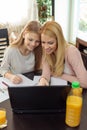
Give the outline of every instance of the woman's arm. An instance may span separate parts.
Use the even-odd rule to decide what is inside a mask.
[[[71,82],[75,81],[79,81],[81,86],[85,88],[87,88],[87,72],[84,66],[81,55],[79,51],[76,47],[71,47],[68,51],[67,60],[73,71],[74,71],[75,75],[64,74],[60,77],[66,80]]]
[[[7,48],[6,49],[4,53],[4,55],[0,68],[0,73],[3,77],[5,73],[9,71],[10,71],[10,59],[11,55],[10,52],[10,48],[9,47]]]
[[[59,78],[61,78],[72,83],[74,81],[78,81],[77,77],[75,76],[74,76],[67,74],[61,74],[63,75]]]
[[[41,86],[45,85],[48,86],[50,81],[50,68],[47,62],[43,60],[42,63],[42,73],[41,77],[39,81],[39,85],[43,85]]]
[[[11,65],[10,67],[11,63],[11,56],[12,56],[10,52],[10,48],[8,47],[5,52],[4,55],[3,60],[1,64],[0,70],[0,74],[14,83],[18,83],[22,82],[22,81],[21,77],[17,76],[18,75],[12,74],[11,70],[10,72]]]
[[[4,75],[4,77],[8,79],[14,83],[14,84],[18,84],[22,82],[22,78],[20,76],[13,74],[10,72],[6,72]]]

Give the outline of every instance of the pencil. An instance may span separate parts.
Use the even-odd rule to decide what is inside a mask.
[[[7,87],[9,86],[4,82],[2,80],[2,84],[6,86]]]

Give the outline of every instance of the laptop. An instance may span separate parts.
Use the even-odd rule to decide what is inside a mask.
[[[53,87],[53,85],[51,86],[22,86],[18,87],[14,86],[8,87],[8,91],[10,99],[11,107],[13,112],[18,113],[48,113],[61,112],[65,112],[66,106],[66,99],[67,95],[69,92],[71,88],[70,85],[62,85],[58,86],[54,85]]]

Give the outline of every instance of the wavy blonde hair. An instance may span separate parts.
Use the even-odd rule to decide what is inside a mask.
[[[49,21],[47,22],[46,22],[43,26],[41,30],[41,34],[44,34],[52,38],[52,37],[56,39],[57,48],[55,52],[49,55],[45,53],[44,48],[43,51],[43,56],[44,58],[48,63],[50,67],[51,71],[53,75],[59,76],[63,73],[64,67],[65,52],[66,45],[67,47],[68,45],[64,37],[63,32],[61,27],[57,22],[53,21]]]
[[[38,21],[32,21],[28,23],[27,23],[23,29],[22,30],[17,39],[18,40],[13,41],[10,46],[19,48],[21,46],[24,44],[24,40],[23,35],[25,31],[29,33],[32,32],[30,33],[35,33],[39,35],[40,37],[40,33],[41,25]],[[41,44],[34,49],[35,56],[35,60],[36,66],[35,64],[35,69],[38,69],[40,67],[42,54],[42,49]]]
[[[41,26],[39,22],[35,21],[30,21],[32,22],[27,23],[23,29],[22,30],[17,39],[18,40],[13,41],[11,44],[11,46],[19,47],[24,44],[24,40],[23,35],[25,31],[28,32],[36,33],[36,34],[40,35],[40,30]]]

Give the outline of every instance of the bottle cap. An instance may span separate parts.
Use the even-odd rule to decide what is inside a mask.
[[[80,83],[76,81],[77,82],[72,82],[72,88],[79,88],[80,87]]]

